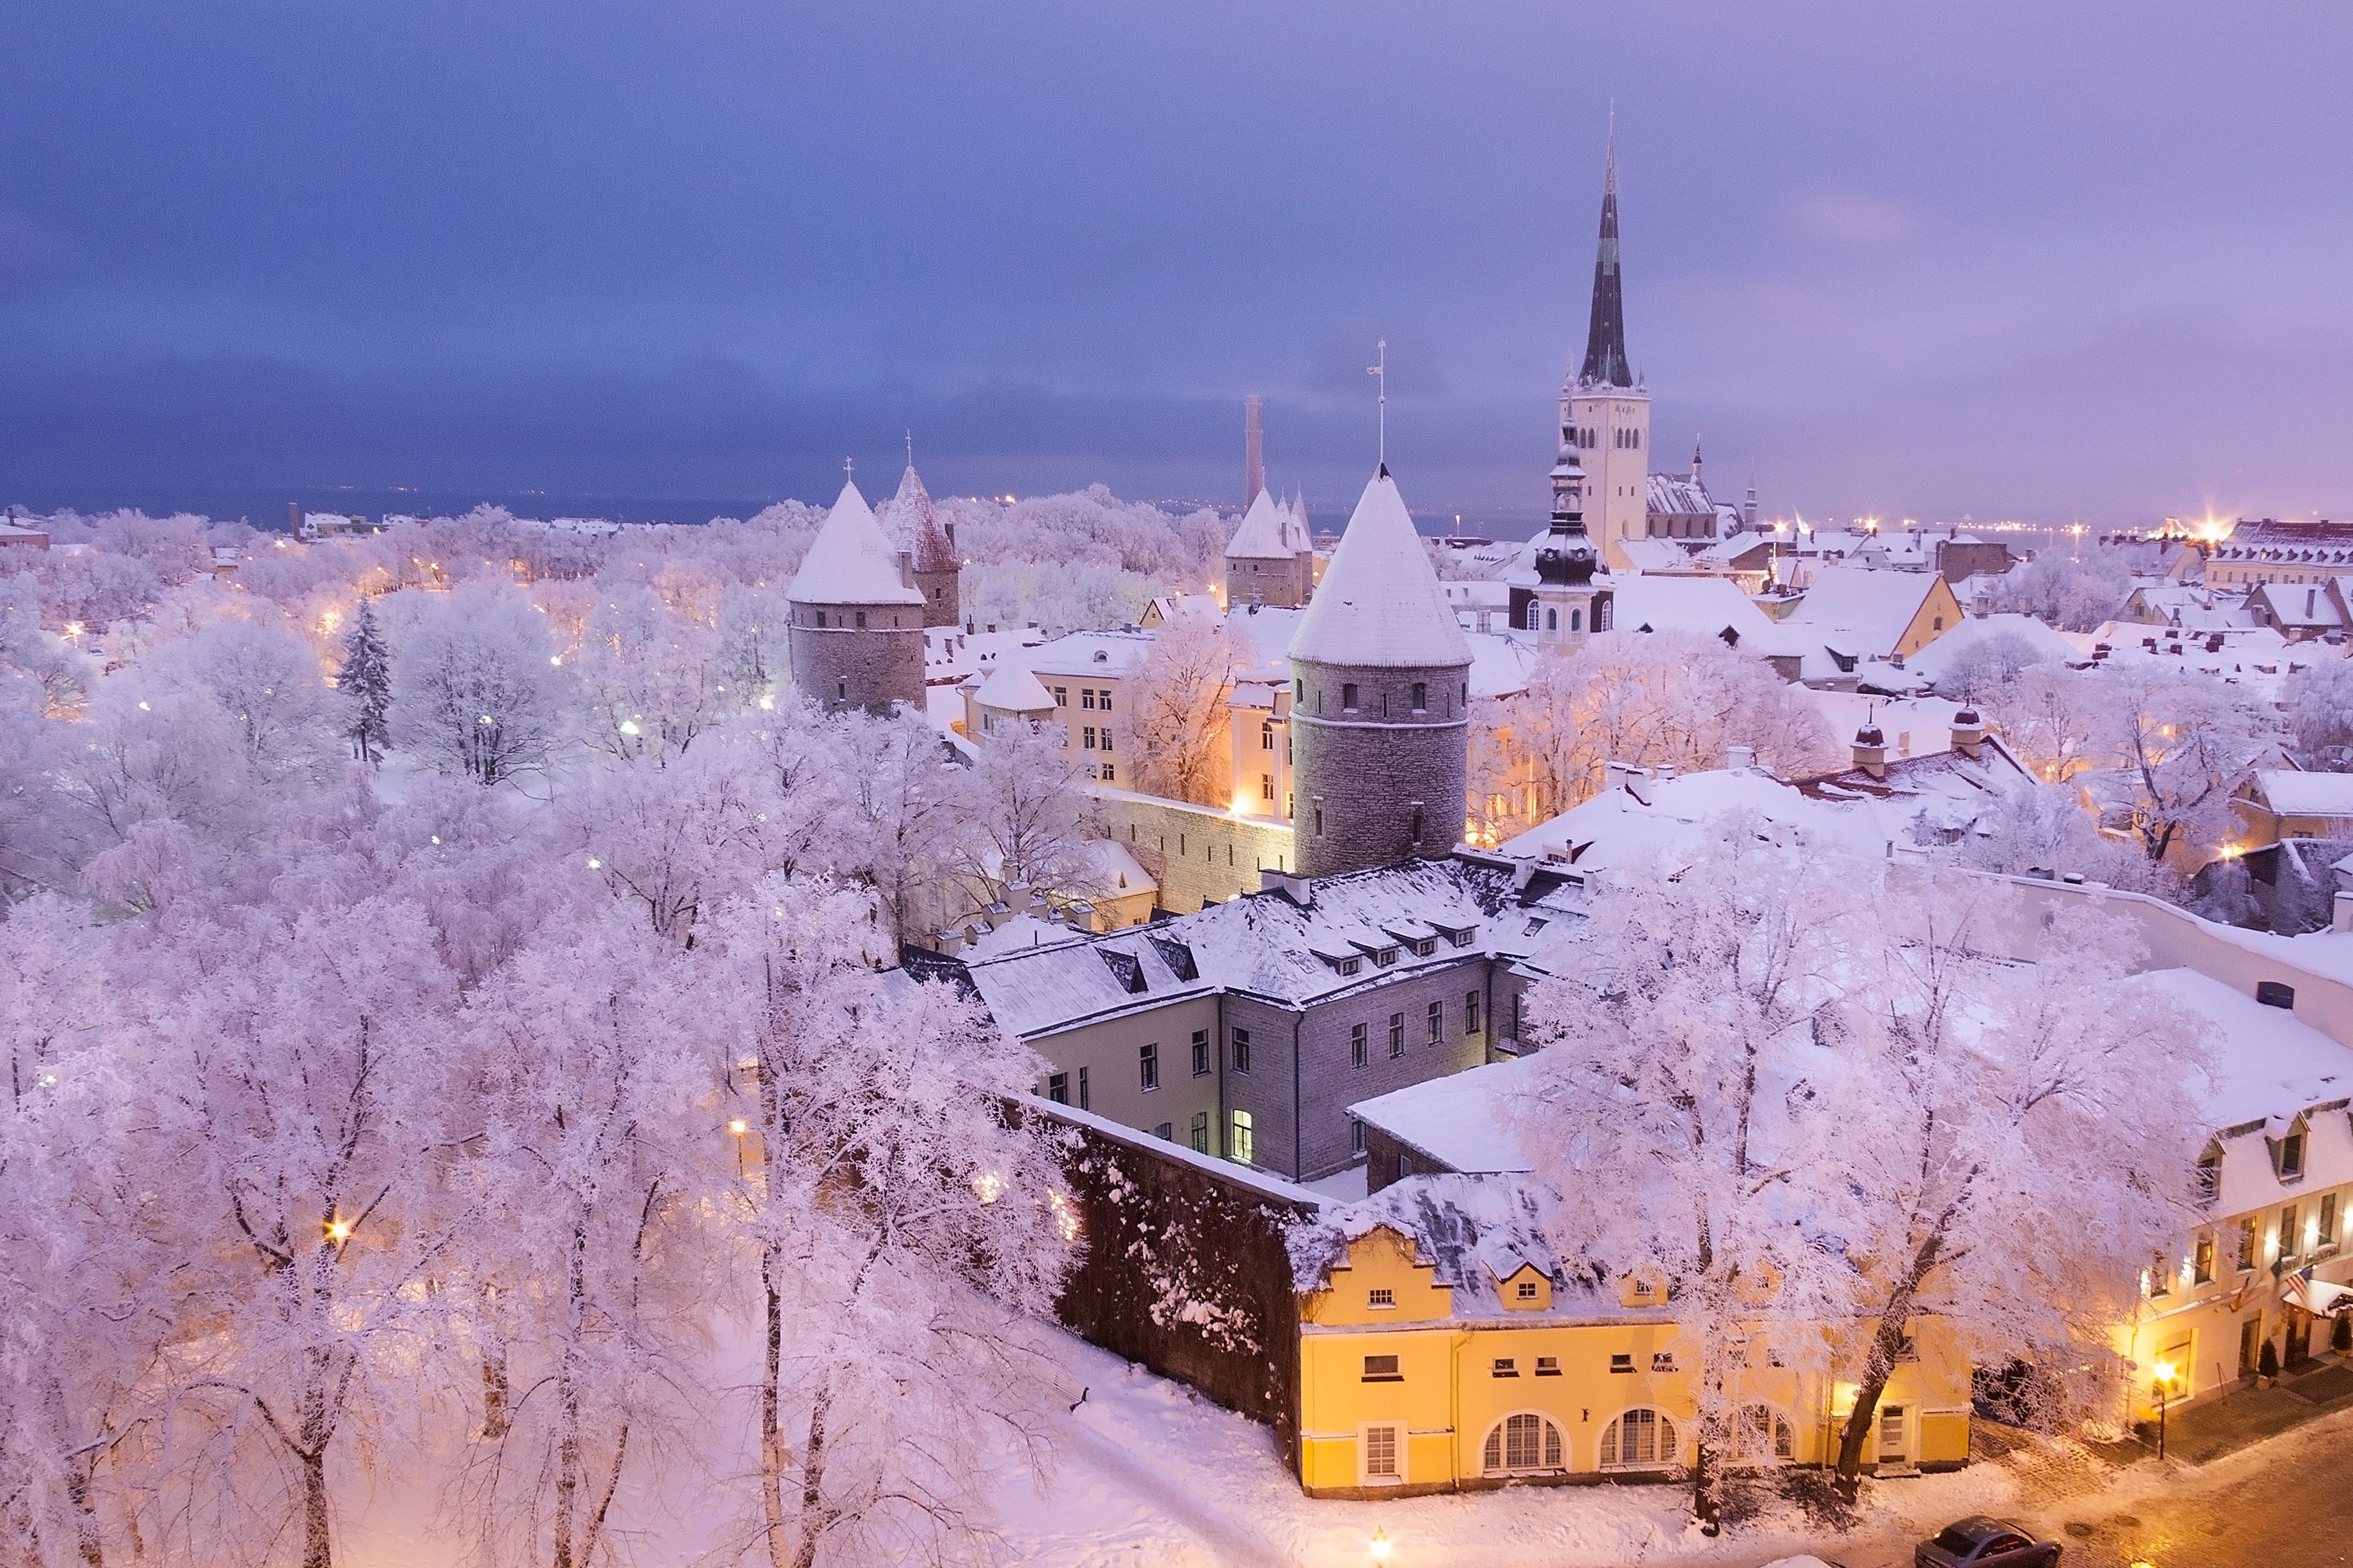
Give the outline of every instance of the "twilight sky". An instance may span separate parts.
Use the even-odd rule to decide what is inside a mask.
[[[1653,389],[1655,450],[1679,461],[1701,431],[1719,494],[1756,474],[1767,510],[2139,522],[2167,512],[2353,512],[2353,10],[2335,3],[1980,0],[1963,5],[1683,0],[1641,4],[1007,0],[973,4],[520,1],[24,3],[0,8],[0,500],[86,505],[318,486],[744,500],[830,497],[845,454],[886,489],[906,427],[934,490],[1028,492],[1103,480],[1124,494],[1240,501],[1241,395],[1267,397],[1270,479],[1331,513],[1352,500],[1372,459],[1371,343],[1391,343],[1390,458],[1417,511],[1536,517],[1563,365],[1582,345],[1608,102],[1616,100],[1630,353]]]

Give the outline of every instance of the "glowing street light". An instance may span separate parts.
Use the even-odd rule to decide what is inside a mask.
[[[1387,1564],[1390,1558],[1393,1547],[1383,1528],[1377,1526],[1368,1544],[1373,1562],[1377,1564]]]
[[[2155,1363],[2154,1372],[2159,1407],[2159,1435],[2158,1456],[2161,1461],[2167,1457],[2167,1411],[2171,1384],[2177,1375],[2178,1369],[2170,1361],[2160,1359]]]
[[[353,1232],[352,1224],[339,1215],[331,1217],[325,1224],[325,1231],[328,1238],[339,1246],[348,1240]]]

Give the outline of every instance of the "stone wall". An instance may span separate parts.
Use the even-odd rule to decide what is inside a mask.
[[[924,700],[923,613],[919,606],[806,606],[794,605],[788,642],[794,687],[833,712],[858,707],[880,712],[895,701],[921,707]],[[827,626],[804,624],[816,613],[825,614]],[[855,626],[860,613],[869,618],[867,627]]]
[[[1298,1317],[1285,1239],[1288,1227],[1320,1206],[1315,1195],[1070,1110],[1029,1101],[1023,1110],[1052,1116],[1074,1132],[1063,1166],[1080,1213],[1082,1248],[1058,1308],[1061,1321],[1090,1342],[1163,1375],[1182,1380],[1219,1404],[1270,1426],[1293,1474],[1298,1468]]]
[[[1291,718],[1299,863],[1307,875],[1330,875],[1449,854],[1465,833],[1467,731],[1464,667],[1385,669],[1344,668],[1293,661],[1305,694],[1294,700]],[[1427,708],[1419,717],[1409,710],[1411,684],[1425,684]],[[1343,710],[1344,687],[1352,682],[1359,688],[1356,710]]]
[[[1125,846],[1159,884],[1159,908],[1176,914],[1193,913],[1210,901],[1222,902],[1261,889],[1261,868],[1289,871],[1294,866],[1292,826],[1285,821],[1256,817],[1113,789],[1092,790],[1108,837]]]

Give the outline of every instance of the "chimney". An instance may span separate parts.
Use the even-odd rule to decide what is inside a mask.
[[[301,536],[302,515],[301,503],[297,501],[289,501],[289,529],[290,534],[297,537]]]
[[[1261,399],[1255,394],[1245,397],[1246,443],[1246,481],[1245,508],[1254,501],[1264,487],[1262,440]]]
[[[1725,768],[1732,771],[1744,771],[1753,766],[1755,755],[1753,747],[1743,745],[1727,747]]]
[[[1852,751],[1853,767],[1876,779],[1883,779],[1886,774],[1886,747],[1883,734],[1873,721],[1859,730],[1855,735]]]
[[[1951,749],[1973,760],[1980,757],[1985,730],[1980,715],[1972,708],[1962,708],[1952,718]]]
[[[1280,891],[1300,909],[1313,906],[1313,881],[1309,878],[1285,872],[1277,868],[1261,868],[1261,891]]]
[[[897,552],[898,566],[902,587],[915,587],[913,567],[913,555],[910,551],[902,550]]]

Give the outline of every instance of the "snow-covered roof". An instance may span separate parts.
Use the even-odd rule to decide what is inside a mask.
[[[886,503],[880,519],[894,548],[910,552],[916,572],[955,571],[958,563],[943,525],[938,522],[935,508],[912,463],[908,464],[896,494]]]
[[[1314,547],[1313,533],[1303,495],[1295,493],[1290,504],[1285,510],[1283,541],[1291,554],[1312,552]]]
[[[1288,648],[1297,628],[1301,609],[1251,605],[1234,607],[1224,618],[1237,678],[1251,677],[1286,682],[1291,679]]]
[[[1700,480],[1691,477],[1651,472],[1648,477],[1646,501],[1648,513],[1683,516],[1711,516],[1715,509],[1715,504]]]
[[[974,695],[978,704],[1005,712],[1019,713],[1051,712],[1056,706],[1052,696],[1029,669],[1009,663],[999,666],[982,682]]]
[[[1675,573],[1690,574],[1704,570],[1696,561],[1693,552],[1672,539],[1642,537],[1620,540],[1619,546],[1634,570],[1651,574]]]
[[[1525,691],[1540,653],[1532,637],[1508,633],[1465,633],[1465,639],[1473,655],[1468,680],[1472,699],[1513,696]]]
[[[1663,576],[1614,574],[1609,582],[1614,595],[1613,626],[1620,631],[1683,632],[1720,637],[1727,628],[1736,636],[1736,647],[1768,656],[1795,652],[1799,640],[1768,616],[1729,579],[1711,576]]]
[[[1427,1081],[1350,1105],[1350,1116],[1450,1171],[1475,1174],[1525,1173],[1533,1167],[1505,1111],[1505,1100],[1528,1082],[1537,1058],[1524,1056]]]
[[[2340,1044],[2283,1008],[2266,1005],[2228,984],[2189,968],[2169,968],[2137,976],[2134,984],[2158,987],[2213,1026],[2218,1073],[2204,1100],[2205,1120],[2217,1129],[2277,1117],[2291,1117],[2307,1109],[2353,1096],[2353,1048]]]
[[[1877,658],[1891,653],[1941,580],[1933,574],[1825,564],[1816,570],[1805,597],[1782,623],[1820,636],[1841,650]],[[1841,638],[1851,639],[1858,646],[1847,647]]]
[[[799,605],[920,605],[924,602],[921,592],[902,580],[896,553],[855,483],[846,483],[787,590],[787,600]]]
[[[1031,649],[1008,652],[1001,657],[1005,662],[1019,661],[1039,676],[1072,678],[1100,677],[1124,678],[1149,651],[1155,637],[1151,632],[1124,630],[1078,632],[1056,638]]]
[[[1713,837],[1719,820],[1735,813],[1750,813],[1771,835],[1802,835],[1816,845],[1865,857],[1881,857],[1899,823],[1882,821],[1877,814],[1813,798],[1757,769],[1702,771],[1609,789],[1504,843],[1500,853],[1564,863],[1584,873],[1644,864],[1656,858],[1694,856]]]
[[[1340,667],[1438,668],[1470,664],[1472,655],[1462,633],[1440,594],[1435,571],[1395,483],[1384,468],[1366,486],[1288,649],[1292,658]]]
[[[1298,552],[1290,541],[1298,525],[1288,509],[1277,501],[1271,490],[1261,489],[1248,509],[1223,554],[1229,560],[1293,559]]]
[[[2007,614],[1966,619],[1907,660],[1906,668],[1933,682],[1940,681],[1964,656],[1986,642],[2010,637],[2024,643],[2043,661],[2081,663],[2083,656],[2074,644],[2040,620],[2026,615]]]
[[[1910,842],[1909,829],[1917,825],[1939,835],[1965,832],[1976,825],[1984,813],[2012,792],[2036,784],[2031,771],[1995,736],[1985,735],[1973,757],[1949,748],[1903,758],[1889,756],[1879,777],[1858,766],[1796,782],[1795,788],[1813,798],[1836,804],[1863,806],[1875,813],[1890,842]]]
[[[2266,769],[2256,772],[2254,783],[2261,796],[2274,813],[2282,816],[2353,818],[2353,773]]]

